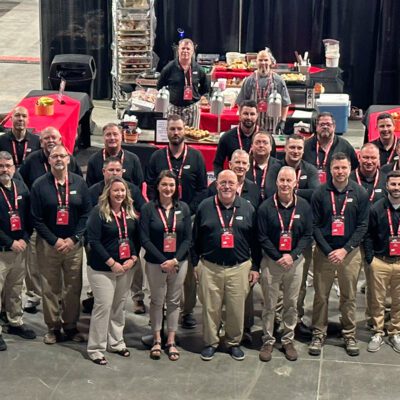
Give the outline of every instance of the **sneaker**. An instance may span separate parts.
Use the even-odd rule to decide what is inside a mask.
[[[244,360],[245,356],[245,354],[240,347],[241,346],[231,346],[228,350],[229,353],[233,359],[237,361],[240,361]]]
[[[217,349],[216,347],[211,346],[207,346],[203,348],[200,355],[202,360],[207,361],[208,361],[212,360]]]
[[[1,334],[0,335],[0,351],[3,351],[7,350],[7,346]]]
[[[77,342],[79,343],[84,341],[84,339],[81,333],[75,328],[71,328],[73,329],[64,329],[64,332],[66,336],[66,339],[72,341]]]
[[[9,326],[8,329],[7,333],[10,334],[16,335],[22,337],[20,338],[31,340],[36,338],[36,334],[33,330],[28,328],[24,325],[19,325],[21,326]]]
[[[196,327],[197,326],[197,322],[195,318],[193,316],[191,312],[190,314],[182,315],[181,326],[182,328],[187,329],[192,329]]]
[[[383,341],[382,336],[378,334],[374,334],[376,335],[372,336],[369,342],[367,347],[367,351],[372,352],[377,352],[380,348],[384,342]]]
[[[390,345],[391,345],[396,352],[400,353],[400,336],[397,334],[393,335],[391,335],[388,340]]]
[[[319,356],[321,353],[322,346],[324,345],[324,338],[319,336],[314,336],[313,335],[312,340],[309,346],[308,351],[309,354],[315,356]]]
[[[47,344],[51,345],[64,340],[64,337],[60,330],[49,330],[44,336],[43,341],[46,345]]]
[[[143,300],[139,300],[135,301],[134,299],[133,304],[133,310],[134,314],[141,315],[141,314],[145,314],[146,312],[145,304],[144,304]]]
[[[290,361],[296,361],[298,357],[298,354],[294,346],[293,342],[289,342],[285,344],[283,344],[283,348],[285,355],[286,359]]]
[[[348,337],[350,338],[345,338],[345,349],[348,355],[351,356],[358,356],[359,354],[359,348],[356,339],[352,337]],[[400,348],[399,346],[399,350],[400,352]]]
[[[273,345],[269,343],[264,343],[261,348],[259,354],[259,359],[264,362],[267,362],[271,360],[272,358]]]
[[[32,314],[36,314],[38,311],[37,307],[39,304],[39,303],[28,300],[25,305],[23,311]]]

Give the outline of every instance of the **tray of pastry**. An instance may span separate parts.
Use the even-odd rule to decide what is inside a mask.
[[[283,73],[285,74],[280,74],[280,75],[287,85],[288,84],[297,84],[295,85],[302,84],[306,84],[306,76],[300,73]]]

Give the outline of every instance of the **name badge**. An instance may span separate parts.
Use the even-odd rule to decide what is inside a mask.
[[[127,239],[120,239],[119,242],[119,258],[122,260],[127,259],[131,257],[131,254],[129,242]]]
[[[22,196],[20,194],[18,197],[17,195],[17,200],[21,200],[22,198]]]
[[[325,184],[327,180],[327,176],[326,171],[322,170],[324,169],[319,169],[318,172],[319,180],[320,184]]]
[[[298,179],[303,180],[307,179],[307,175],[301,175],[303,176],[299,176],[301,177]]]
[[[78,192],[75,190],[71,191],[70,192],[71,196],[72,194],[76,194]]]
[[[10,227],[12,232],[16,231],[20,231],[22,229],[21,220],[18,212],[14,211],[15,212],[10,212]]]
[[[382,191],[382,189],[380,188],[378,188],[376,189],[375,190],[376,193],[381,193]]]
[[[262,99],[263,100],[259,100],[257,104],[257,108],[259,112],[267,112],[268,104],[266,100]]]
[[[281,232],[279,240],[279,251],[286,252],[288,252],[292,250],[292,234],[289,232]]]
[[[189,169],[192,167],[188,164],[184,165],[183,169]]]
[[[242,221],[243,220],[243,216],[236,216],[235,219],[238,220]]]
[[[226,231],[221,234],[221,248],[225,249],[229,249],[234,248],[234,236],[232,232],[230,231]]]
[[[164,233],[163,250],[165,252],[173,253],[176,252],[176,234],[174,233]]]
[[[186,100],[191,101],[193,99],[193,95],[192,88],[191,86],[185,86],[183,94],[183,99]]]
[[[68,225],[69,223],[69,211],[67,207],[61,207],[59,206],[57,210],[56,219],[56,225]]]
[[[345,232],[345,225],[344,216],[333,216],[332,219],[331,232],[332,230],[332,236],[344,236]]]
[[[348,203],[352,203],[353,202],[353,198],[348,198],[347,201]]]
[[[397,236],[391,236],[389,239],[389,252],[390,256],[400,256],[400,238]]]

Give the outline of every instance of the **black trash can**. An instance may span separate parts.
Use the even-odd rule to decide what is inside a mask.
[[[93,94],[94,80],[96,76],[96,65],[93,57],[89,55],[75,54],[63,54],[55,56],[51,64],[49,72],[49,79],[52,90],[58,90],[62,78],[66,79],[66,91],[81,92],[87,93],[93,101]]]

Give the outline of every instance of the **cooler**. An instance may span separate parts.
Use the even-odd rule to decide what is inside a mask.
[[[319,99],[316,100],[317,109],[319,113],[324,112],[329,112],[333,115],[336,122],[336,134],[342,134],[346,132],[348,127],[348,118],[350,114],[350,102],[348,94],[321,94]]]

